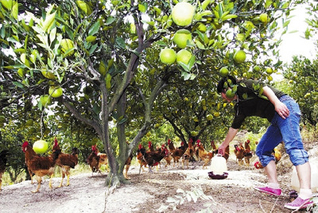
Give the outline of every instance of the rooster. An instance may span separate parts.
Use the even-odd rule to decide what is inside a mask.
[[[165,158],[166,163],[165,167],[167,167],[171,165],[171,162],[173,159],[170,151],[165,147],[165,155],[164,160]],[[163,144],[162,146],[164,146]]]
[[[31,146],[27,141],[25,141],[22,146],[23,151],[25,154],[26,158],[28,158],[28,162],[27,165],[30,172],[35,174],[37,178],[38,185],[36,190],[31,192],[37,193],[35,192],[39,192],[40,186],[41,188],[42,177],[46,175],[50,176],[49,186],[51,190],[52,188],[52,178],[54,173],[55,163],[58,158],[60,151],[59,150],[55,150],[52,154],[52,155],[45,157],[36,155]]]
[[[235,149],[234,152],[236,156],[236,161],[237,159],[238,163],[240,166],[243,165],[243,160],[245,153],[245,152],[244,148],[242,144],[237,145],[236,143],[234,146]]]
[[[250,164],[250,159],[251,159],[253,155],[251,151],[249,143],[250,143],[250,140],[247,140],[244,144],[245,152],[244,157],[246,165],[249,166]]]
[[[72,168],[74,169],[78,162],[78,157],[79,151],[77,148],[73,148],[71,154],[69,154],[61,153],[61,151],[58,144],[56,137],[55,139],[55,143],[53,147],[53,152],[57,150],[58,150],[59,154],[58,158],[55,163],[62,169],[62,178],[59,186],[57,187],[62,187],[63,185],[63,181],[66,175],[67,177],[67,181],[66,186],[68,186],[70,185],[69,181],[70,175],[70,169]]]
[[[107,154],[103,153],[100,153],[96,145],[92,145],[92,151],[91,153],[86,160],[86,161],[89,165],[92,171],[92,176],[94,172],[96,172],[101,173],[100,169],[101,165],[107,165],[108,163],[108,161]]]
[[[9,154],[8,151],[9,150],[4,150],[0,152],[0,190],[1,192],[2,180],[2,176],[5,171],[6,166],[7,162],[7,155]]]
[[[29,164],[31,159],[33,156],[37,156],[37,155],[33,149],[32,148],[30,150],[29,148],[27,152],[24,151],[23,145],[22,148],[23,152],[25,152],[25,164],[27,168],[28,172],[30,176],[31,182],[32,185],[33,183],[33,173],[30,168]],[[25,146],[29,146],[32,147],[31,146],[26,140],[24,143]]]
[[[213,139],[210,143],[211,145],[212,152],[216,153],[217,152],[217,148]]]
[[[186,150],[182,156],[182,167],[183,169],[185,164],[186,164],[188,169],[189,167],[189,163],[191,159],[192,159],[195,152],[193,145],[193,141],[191,137],[188,143],[188,146]]]
[[[169,150],[171,153],[176,149],[174,146],[173,142],[169,139],[168,138],[168,142],[167,142]]]
[[[146,161],[145,161],[142,153],[141,152],[142,149],[144,149],[142,145],[143,144],[139,144],[138,149],[136,155],[137,160],[140,165],[140,169],[139,174],[141,170],[144,171],[143,167],[147,167],[147,165]]]
[[[150,174],[151,173],[153,172],[151,168],[154,166],[158,165],[159,162],[164,158],[165,154],[165,149],[162,149],[154,151],[146,151],[140,144],[137,153],[141,153],[142,157],[142,159],[148,166]]]
[[[203,169],[207,167],[207,166],[210,162],[213,156],[214,156],[214,152],[209,152],[205,150],[200,140],[197,140],[197,145],[198,155],[201,160],[204,161],[203,168]]]
[[[89,165],[92,171],[92,176],[94,172],[100,172],[99,167],[99,155],[98,157],[97,152],[96,145],[94,145],[91,147],[92,151],[88,157],[87,157],[86,161]]]

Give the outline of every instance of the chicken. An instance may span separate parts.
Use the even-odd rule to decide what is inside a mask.
[[[273,156],[274,154],[275,159],[275,163],[277,164],[281,158],[282,155],[280,149],[277,147],[276,146],[272,152]],[[257,169],[261,169],[265,167],[261,164],[261,162],[260,161],[256,161],[254,164],[254,167]]]
[[[207,166],[210,162],[212,158],[214,155],[214,153],[213,152],[209,152],[205,150],[200,140],[197,140],[198,155],[200,159],[204,162],[202,169],[203,167],[203,169],[207,167]]]
[[[144,171],[143,167],[147,167],[147,164],[145,160],[144,161],[144,157],[141,151],[143,149],[144,149],[142,145],[140,144],[139,144],[136,156],[137,160],[140,165],[139,175],[141,170]]]
[[[171,153],[176,149],[174,146],[173,142],[169,139],[168,138],[168,142],[167,142],[169,150]]]
[[[188,146],[186,150],[182,156],[182,168],[184,168],[184,165],[187,165],[187,168],[189,168],[189,163],[195,152],[193,145],[193,141],[190,137],[189,143],[188,141]]]
[[[213,139],[210,143],[211,145],[212,152],[216,153],[217,152],[217,148]]]
[[[162,149],[154,151],[147,151],[141,146],[139,146],[138,152],[142,154],[142,157],[143,161],[147,163],[149,170],[149,172],[153,173],[152,172],[152,167],[158,165],[159,162],[164,158],[165,154],[165,149]]]
[[[57,187],[62,187],[63,185],[63,181],[65,177],[66,175],[67,177],[67,181],[66,186],[68,186],[70,185],[69,181],[70,175],[70,169],[73,168],[73,170],[78,163],[78,157],[79,151],[77,148],[73,148],[71,154],[61,153],[61,151],[58,144],[56,139],[55,138],[55,143],[53,147],[53,152],[57,150],[59,150],[59,154],[58,158],[55,163],[56,163],[56,165],[60,167],[62,171],[62,178],[59,186]]]
[[[155,151],[153,145],[151,141],[148,141],[148,147],[150,152],[154,152]]]
[[[87,157],[86,161],[89,165],[92,171],[92,176],[94,172],[100,172],[99,167],[99,157],[97,152],[96,145],[94,145],[91,147],[92,151],[88,157]]]
[[[273,152],[275,159],[275,160],[276,165],[280,160],[282,156],[282,154],[278,147],[275,147],[273,151]]]
[[[236,161],[237,159],[238,163],[240,166],[243,165],[243,160],[245,153],[245,152],[244,148],[242,144],[237,145],[236,143],[234,146],[235,149],[234,152],[236,156]]]
[[[96,145],[92,145],[92,151],[86,160],[86,161],[89,165],[92,171],[92,176],[94,172],[96,172],[101,173],[100,169],[101,165],[107,165],[108,163],[108,161],[107,154],[103,153],[100,153]]]
[[[133,153],[131,153],[127,159],[125,163],[125,166],[123,176],[124,174],[125,179],[128,179],[129,181],[130,178],[127,174],[130,167],[133,156]]]
[[[165,147],[165,155],[164,160],[165,158],[166,163],[165,167],[167,167],[171,165],[171,160],[172,162],[173,158],[170,151]]]
[[[225,152],[223,156],[227,161],[228,159],[230,154],[230,150],[229,145],[225,148]]]
[[[22,146],[22,149],[25,154],[25,164],[27,167],[28,172],[30,176],[31,182],[32,185],[33,183],[33,173],[30,168],[29,164],[31,159],[33,156],[37,156],[37,155],[34,150],[33,150],[30,144],[26,141],[25,141]],[[25,146],[30,146],[31,148],[27,150],[29,151],[27,152],[25,152],[23,147]]]
[[[250,164],[250,159],[251,159],[253,155],[251,151],[250,147],[249,143],[250,145],[250,140],[246,140],[248,141],[245,141],[244,146],[245,152],[244,157],[245,163],[248,167]]]
[[[182,140],[180,147],[177,148],[172,151],[171,150],[171,155],[173,159],[174,163],[173,166],[175,166],[175,164],[179,164],[179,160],[183,155],[185,152],[187,148],[183,141]]]
[[[34,193],[39,192],[40,186],[41,188],[42,177],[46,175],[50,176],[49,186],[52,190],[52,178],[54,173],[55,163],[60,153],[59,150],[55,150],[50,156],[40,156],[36,155],[31,146],[27,141],[25,141],[22,146],[23,151],[25,154],[26,159],[28,159],[28,161],[27,165],[30,172],[35,174],[38,183],[37,188],[34,192]]]
[[[8,150],[4,150],[0,152],[0,190],[1,192],[2,180],[2,175],[4,174],[7,162],[7,155],[9,154]]]

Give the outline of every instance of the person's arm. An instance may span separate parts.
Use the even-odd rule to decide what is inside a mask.
[[[224,155],[225,154],[225,150],[226,148],[230,143],[233,139],[237,133],[239,129],[235,129],[231,127],[230,127],[225,139],[221,145],[219,146],[218,150],[218,154]]]
[[[263,87],[263,93],[269,100],[274,106],[275,107],[275,111],[284,119],[286,119],[289,115],[289,110],[285,104],[280,101],[272,90],[268,86],[264,86],[266,87]]]

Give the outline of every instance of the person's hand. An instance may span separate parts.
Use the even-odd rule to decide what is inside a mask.
[[[285,104],[279,101],[275,106],[275,110],[278,114],[279,115],[284,119],[286,119],[289,115],[289,110]]]
[[[226,145],[222,143],[218,148],[218,154],[222,154],[220,155],[224,156],[226,147],[228,147]]]

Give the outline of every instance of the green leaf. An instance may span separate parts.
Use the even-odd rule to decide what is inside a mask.
[[[17,21],[18,17],[18,2],[15,2],[12,8],[11,13],[12,17],[14,17]]]
[[[125,49],[126,47],[125,40],[123,38],[119,37],[117,37],[116,40],[116,46],[117,44],[120,48]]]
[[[91,36],[95,34],[99,31],[100,26],[100,22],[98,21],[97,20],[89,30],[88,33],[89,36]]]
[[[204,45],[198,40],[196,40],[195,43],[196,44],[198,48],[204,50],[202,49],[206,49]]]
[[[3,6],[8,10],[11,10],[12,6],[13,0],[2,0],[0,1]]]
[[[96,44],[95,44],[90,48],[89,53],[91,55],[92,55],[98,46],[97,42]]]
[[[139,3],[138,8],[141,13],[145,13],[147,9],[147,4],[140,4]]]
[[[289,25],[290,21],[289,19],[288,21],[284,22],[283,27],[287,27]]]
[[[85,14],[90,15],[92,13],[92,9],[91,8],[86,2],[82,1],[76,1],[76,3],[81,10],[84,11]]]
[[[19,82],[13,82],[13,84],[20,88],[24,88],[23,84],[22,84]]]
[[[111,25],[115,20],[116,22],[116,18],[114,17],[108,17],[105,24],[107,25]]]
[[[234,18],[237,18],[237,15],[231,14],[229,15],[223,16],[222,19],[223,21]]]
[[[53,25],[55,21],[56,10],[55,12],[51,14],[47,14],[47,15],[44,22],[43,21],[42,27],[43,31],[48,32],[48,31]]]

